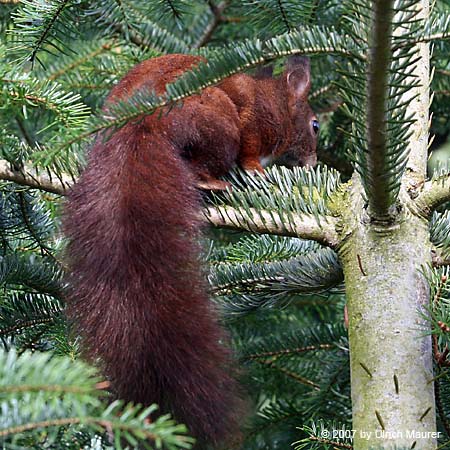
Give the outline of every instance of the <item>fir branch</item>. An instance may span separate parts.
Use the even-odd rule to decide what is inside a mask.
[[[203,31],[203,33],[197,41],[191,48],[197,49],[204,46],[208,43],[217,27],[224,21],[223,14],[225,10],[229,3],[229,0],[223,0],[220,4],[216,5],[214,4],[213,0],[208,0],[207,2],[213,15],[212,20],[208,23],[206,27]]]
[[[161,27],[156,23],[145,20],[139,28],[139,33],[133,32],[130,33],[130,39],[134,44],[138,43],[145,48],[151,48],[164,53],[189,53],[190,47],[182,40],[168,30]]]
[[[128,0],[105,0],[101,2],[93,2],[95,9],[88,10],[88,14],[96,18],[96,23],[104,29],[106,36],[110,35],[112,29],[120,29],[126,38],[129,39],[129,34],[135,27],[136,20],[132,6],[132,2]]]
[[[322,351],[339,350],[342,346],[343,336],[345,332],[343,324],[340,323],[335,325],[318,326],[307,328],[296,328],[292,331],[286,332],[260,340],[261,339],[250,340],[239,359],[244,362],[262,359],[282,361],[290,358],[294,358],[300,354],[313,352],[312,358],[316,358]]]
[[[25,79],[4,79],[0,80],[4,83],[4,91],[6,94],[6,103],[10,103],[16,107],[21,106],[29,108],[34,108],[38,107],[47,110],[55,115],[55,120],[47,125],[41,132],[50,128],[58,122],[68,128],[83,125],[90,113],[90,108],[83,103],[80,95],[72,92],[65,92],[60,84],[54,81],[43,81],[31,78]]]
[[[334,248],[340,242],[336,231],[337,219],[330,216],[326,216],[322,217],[320,226],[314,217],[306,214],[294,217],[288,222],[282,220],[278,213],[270,211],[258,210],[254,208],[250,208],[246,210],[239,209],[228,206],[218,206],[214,207],[207,207],[204,211],[205,216],[209,223],[215,226],[261,233],[273,234],[284,236],[300,237],[306,239],[311,239]]]
[[[185,435],[186,427],[182,425],[176,425],[168,415],[159,416],[156,420],[152,416],[157,408],[154,404],[148,408],[115,402],[105,408],[104,403],[105,392],[99,389],[99,380],[94,369],[79,361],[74,361],[68,357],[57,357],[49,353],[36,353],[26,352],[20,357],[13,351],[0,353],[0,406],[2,413],[0,420],[0,435],[2,443],[8,448],[17,448],[22,440],[27,436],[38,440],[42,446],[52,448],[61,441],[61,431],[70,437],[79,429],[87,430],[94,436],[107,432],[114,444],[114,448],[121,449],[138,446],[144,448],[190,449],[193,440]]]
[[[333,344],[319,344],[317,345],[311,345],[302,347],[292,348],[284,348],[280,350],[274,351],[269,351],[252,354],[246,355],[242,359],[243,361],[248,360],[255,360],[263,358],[284,356],[293,354],[297,355],[303,353],[311,352],[315,352],[318,350],[329,350],[335,348]]]
[[[224,248],[225,254],[223,258],[216,259],[212,258],[212,263],[233,262],[245,262],[264,263],[285,260],[319,250],[321,247],[318,243],[311,240],[306,240],[288,237],[282,237],[272,234],[251,234],[242,238],[236,243]]]
[[[296,229],[304,233],[300,236],[320,241],[330,245],[335,245],[337,241],[335,230],[337,219],[333,217],[330,208],[333,196],[340,187],[340,178],[337,172],[324,166],[319,166],[315,169],[296,167],[290,170],[285,167],[273,166],[265,169],[264,175],[258,174],[251,175],[239,170],[230,173],[227,178],[231,183],[233,188],[213,196],[212,200],[217,211],[212,217],[220,223],[255,231],[260,230],[264,232],[264,226],[268,226],[270,231],[292,236]],[[317,221],[317,227],[308,218]]]
[[[53,16],[47,21],[46,25],[43,29],[42,34],[37,40],[35,44],[30,57],[30,61],[34,63],[36,56],[38,52],[42,47],[47,37],[50,35],[52,28],[57,21],[65,7],[70,3],[70,0],[62,0],[56,6]]]
[[[168,449],[182,448],[190,450],[193,439],[186,436],[175,434],[184,431],[184,426],[174,426],[166,416],[162,416],[154,422],[148,421],[148,425],[142,418],[142,414],[139,407],[136,407],[134,411],[129,407],[122,416],[116,417],[112,414],[108,418],[87,416],[81,417],[71,417],[25,423],[20,425],[10,427],[0,430],[0,437],[5,438],[12,435],[21,435],[26,432],[35,431],[57,427],[59,428],[70,425],[86,425],[91,427],[100,432],[114,432],[114,434],[123,435],[131,443],[137,443],[136,438],[140,439],[144,448],[151,449],[149,442],[159,442],[158,447],[164,441]],[[119,443],[121,439],[115,438],[115,449],[125,449]],[[133,421],[133,414],[140,413],[137,418]],[[115,412],[120,413],[117,407]],[[149,415],[148,408],[145,412]]]
[[[15,435],[20,434],[34,430],[56,427],[61,427],[69,425],[79,425],[83,424],[88,425],[98,426],[106,431],[115,430],[120,430],[123,432],[137,432],[145,439],[152,441],[158,438],[157,434],[132,425],[123,423],[120,419],[112,419],[108,420],[96,417],[91,417],[87,416],[82,418],[78,417],[71,417],[60,419],[47,420],[24,424],[14,427],[10,427],[0,431],[0,437],[5,437],[9,435]]]
[[[277,5],[281,15],[282,19],[283,22],[286,28],[287,32],[291,32],[292,31],[287,16],[282,0],[277,0]]]
[[[47,383],[40,384],[31,384],[9,385],[0,387],[0,392],[3,394],[13,394],[17,393],[40,392],[55,393],[59,394],[63,393],[84,394],[93,393],[98,389],[93,385],[86,386],[68,385],[50,385]]]
[[[49,325],[54,323],[54,318],[43,318],[41,319],[36,319],[17,323],[12,326],[5,328],[0,328],[0,337],[2,338],[6,336],[11,336],[20,333],[24,330],[30,329],[42,325]]]
[[[339,241],[338,235],[336,231],[337,219],[330,216],[322,217],[320,226],[314,217],[306,214],[294,217],[287,224],[277,213],[252,209],[244,211],[227,206],[213,206],[204,208],[204,215],[209,223],[215,226],[245,230],[261,233],[274,234],[285,236],[301,237],[307,239],[311,239],[330,246],[335,247]],[[39,173],[38,169],[27,167],[17,171],[11,167],[10,163],[4,160],[0,160],[0,180],[12,181],[18,184],[60,195],[66,195],[75,181],[74,177],[66,176],[57,176],[51,172]]]
[[[415,201],[416,206],[427,216],[431,214],[431,212],[439,206],[450,200],[450,174],[444,175],[436,179],[425,182],[423,189]]]
[[[15,119],[20,131],[23,138],[29,147],[35,146],[34,145],[34,141],[31,137],[23,121],[20,117],[16,116],[16,118]]]
[[[289,396],[288,400],[278,398],[270,401],[269,403],[265,402],[259,406],[255,419],[255,423],[252,428],[251,433],[253,435],[258,435],[258,434],[284,422],[290,421],[294,418],[300,418],[301,416],[298,405]]]
[[[261,360],[256,360],[256,362],[269,368],[279,372],[298,383],[299,383],[312,388],[316,390],[320,390],[320,386],[315,382],[296,373],[290,370],[283,367],[278,366],[275,361],[271,361],[269,360],[265,361]]]
[[[448,210],[443,213],[439,213],[435,211],[432,216],[430,223],[430,239],[433,244],[439,252],[439,256],[443,262],[450,257],[450,210]]]
[[[30,340],[37,341],[37,338],[44,333],[47,345],[51,341],[53,337],[57,337],[59,330],[64,329],[66,325],[63,313],[63,304],[57,299],[48,295],[32,293],[24,293],[9,289],[7,294],[2,300],[2,304],[0,308],[0,338],[10,338],[14,341],[16,350],[20,350],[24,349],[23,340]],[[21,339],[17,339],[20,335]]]
[[[418,37],[417,42],[432,42],[434,41],[450,39],[450,17],[448,13],[449,12],[442,11],[438,12],[433,12],[427,22],[423,33]]]
[[[0,391],[2,394],[2,401],[6,395],[15,394],[22,394],[19,396],[11,395],[17,398],[23,395],[26,398],[27,389],[33,392],[38,392],[42,387],[46,386],[43,392],[53,393],[57,388],[59,392],[76,393],[86,394],[95,392],[95,386],[100,380],[97,375],[95,369],[81,362],[74,362],[67,358],[57,358],[50,353],[40,353],[33,355],[29,353],[21,357],[13,350],[9,352],[0,351],[0,359],[1,363],[0,372]],[[71,373],[69,369],[73,369]]]
[[[97,56],[110,51],[115,46],[115,42],[103,42],[96,48],[85,54],[79,55],[79,57],[71,61],[67,64],[55,71],[49,76],[48,75],[48,80],[52,81],[64,75],[73,71],[78,67],[84,64]]]
[[[309,215],[298,215],[286,224],[277,213],[252,209],[244,211],[227,206],[220,206],[214,207],[210,206],[205,208],[203,212],[208,222],[214,226],[235,229],[285,236],[300,237],[307,239],[311,239],[329,246],[334,247],[338,244],[339,240],[336,228],[338,220],[330,216],[323,216],[319,225],[314,217]],[[20,170],[15,170],[8,161],[0,160],[0,179],[59,195],[67,195],[70,188],[76,181],[73,177],[66,175],[57,176],[48,171],[41,174],[37,168],[25,167]]]
[[[299,296],[315,293],[329,293],[343,282],[342,269],[334,251],[329,248],[322,249],[280,261],[261,263],[221,263],[211,268],[209,279],[212,291],[224,310],[230,317],[248,313],[263,308],[270,308],[283,306],[294,300],[298,300]]]
[[[353,449],[352,440],[349,436],[353,436],[350,429],[348,434],[345,432],[347,427],[343,424],[339,424],[334,422],[330,423],[326,423],[322,420],[318,420],[317,424],[313,422],[310,426],[305,426],[301,427],[301,430],[308,434],[308,437],[293,443],[295,450],[299,450],[307,448],[317,450],[324,448],[332,448],[336,450],[340,448],[347,449]],[[338,437],[332,440],[332,430],[343,430],[342,437]]]
[[[275,58],[297,54],[334,54],[356,59],[360,61],[366,59],[363,55],[352,43],[351,39],[346,35],[338,31],[332,26],[327,27],[323,26],[302,26],[301,30],[282,34],[266,41],[265,44],[268,50],[267,57],[265,62],[269,62]]]
[[[62,39],[76,33],[75,21],[69,16],[67,11],[73,4],[73,0],[54,0],[43,2],[37,2],[29,0],[21,0],[21,7],[14,15],[14,19],[16,27],[13,32],[21,43],[12,48],[12,52],[18,52],[34,64],[40,51],[44,50],[49,52],[49,46],[63,52],[62,45],[67,48]]]
[[[148,5],[150,15],[157,15],[159,20],[163,20],[169,18],[173,20],[180,29],[182,28],[182,16],[188,12],[187,7],[189,6],[185,0],[156,0]]]
[[[19,170],[14,169],[8,161],[0,160],[0,180],[10,181],[25,186],[56,194],[63,195],[67,194],[69,188],[74,182],[74,178],[67,175],[56,176],[50,172],[42,173],[36,168],[26,166]]]
[[[440,420],[446,432],[447,436],[450,436],[450,423],[448,417],[445,413],[445,411],[441,395],[440,380],[436,379],[434,383],[435,398],[436,402],[436,407],[439,417]]]
[[[154,14],[150,12],[143,14],[141,10],[137,8],[133,2],[127,3],[125,7],[122,3],[118,4],[114,0],[110,0],[109,4],[104,2],[95,10],[91,13],[96,17],[98,22],[104,24],[106,28],[106,36],[109,37],[110,31],[123,37],[128,41],[136,45],[145,49],[152,48],[164,53],[188,53],[190,49],[186,42],[178,37],[170,31],[168,27],[161,26],[157,21],[147,19],[150,17],[154,18]],[[121,16],[126,16],[126,20],[121,20]]]
[[[35,220],[35,212],[33,206],[33,198],[30,199],[23,190],[17,193],[18,196],[21,218],[27,233],[35,242],[41,251],[41,253],[46,255],[53,259],[57,264],[58,261],[52,252],[49,246],[47,245],[40,232],[42,227],[40,227],[39,219]],[[46,221],[46,230],[49,230],[49,221]]]
[[[266,211],[253,208],[242,209],[229,206],[218,206],[205,207],[203,214],[209,223],[215,226],[263,233],[305,238],[314,240],[334,248],[338,244],[339,238],[336,229],[339,219],[323,214],[318,222],[316,217],[310,214],[291,214],[288,221],[284,220],[276,211]],[[40,173],[37,169],[27,166],[19,170],[14,169],[8,161],[0,160],[0,180],[7,180],[22,185],[65,196],[75,181],[74,177],[66,176],[57,176],[48,171],[44,174]]]
[[[243,12],[250,24],[256,31],[256,35],[275,35],[293,31],[298,29],[302,29],[305,24],[316,23],[321,21],[317,9],[317,1],[313,0],[308,0],[300,2],[291,0],[249,0],[244,3]],[[328,10],[333,11],[333,5],[330,5]]]
[[[55,265],[53,261],[50,265],[45,259],[34,256],[24,256],[20,254],[9,254],[5,256],[0,256],[0,284],[7,286],[20,286],[28,288],[31,292],[52,295],[50,296],[60,297],[62,292],[61,273],[60,268]]]

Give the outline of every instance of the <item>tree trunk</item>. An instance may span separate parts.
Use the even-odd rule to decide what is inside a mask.
[[[400,221],[391,227],[374,225],[365,214],[360,190],[355,188],[350,210],[359,212],[352,217],[354,229],[340,251],[345,277],[348,306],[353,416],[354,448],[358,450],[373,448],[390,449],[395,445],[399,448],[432,449],[436,448],[436,434],[431,345],[430,336],[425,334],[428,330],[424,307],[429,299],[429,288],[421,271],[423,264],[431,263],[428,224],[425,219],[412,213],[406,197]]]
[[[414,72],[421,82],[421,86],[408,93],[409,112],[414,114],[416,120],[410,142],[410,156],[397,207],[397,214],[391,223],[374,221],[368,215],[359,179],[356,175],[349,189],[344,208],[339,208],[346,228],[342,232],[343,239],[339,252],[344,271],[348,305],[354,438],[355,450],[405,448],[436,449],[436,427],[431,342],[425,307],[429,301],[429,288],[422,272],[425,266],[431,263],[428,220],[420,212],[414,200],[426,177],[426,169],[428,134],[429,82],[429,52],[427,44],[418,44],[417,53],[421,58]],[[423,0],[419,6],[423,17],[428,14],[428,0]]]

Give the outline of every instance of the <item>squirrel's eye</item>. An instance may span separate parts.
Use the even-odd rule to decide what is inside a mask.
[[[318,134],[320,126],[318,121],[317,119],[313,119],[312,122],[312,127],[315,134]]]

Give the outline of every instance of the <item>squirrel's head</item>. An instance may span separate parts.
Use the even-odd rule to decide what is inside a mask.
[[[290,166],[300,165],[303,166],[314,166],[317,162],[317,144],[319,128],[319,123],[307,100],[311,85],[310,63],[308,58],[299,56],[293,56],[288,59],[287,66],[283,74],[280,79],[287,91],[287,95],[288,109],[291,121],[292,130],[291,139],[291,144],[287,150],[277,161],[278,164]]]

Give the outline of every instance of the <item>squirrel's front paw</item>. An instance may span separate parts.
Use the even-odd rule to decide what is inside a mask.
[[[251,174],[260,173],[260,174],[264,174],[264,169],[261,164],[259,160],[260,159],[251,158],[253,159],[245,159],[240,162],[240,166],[247,172]]]
[[[231,184],[228,182],[212,178],[211,178],[207,180],[199,180],[196,184],[196,186],[200,189],[205,190],[220,191],[228,189],[226,188],[231,188]]]

